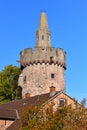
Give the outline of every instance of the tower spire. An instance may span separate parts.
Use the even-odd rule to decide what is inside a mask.
[[[47,19],[46,14],[45,12],[42,12],[40,17],[40,21],[39,28],[36,33],[36,47],[51,47],[50,38],[50,32],[48,28],[48,23]]]
[[[40,18],[40,24],[39,29],[48,29],[48,23],[47,18],[45,12],[42,12]]]

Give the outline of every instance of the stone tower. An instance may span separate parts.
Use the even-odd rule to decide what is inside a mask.
[[[51,44],[50,38],[51,34],[48,28],[48,22],[46,16],[45,12],[41,13],[40,22],[39,28],[36,33],[36,45],[33,52],[31,48],[27,48],[20,52],[20,64],[22,72],[21,73],[19,77],[18,85],[22,88],[22,97],[25,98],[27,94],[29,96],[39,95],[44,93],[48,93],[49,91],[49,87],[54,86],[57,92],[58,91],[62,90],[65,91],[65,77],[64,72],[66,68],[66,54],[64,50],[60,48],[58,48],[54,49]]]

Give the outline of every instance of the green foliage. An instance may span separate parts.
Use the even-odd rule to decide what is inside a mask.
[[[75,107],[78,109],[72,109],[72,107],[71,106],[67,106],[60,108],[55,111],[54,110],[53,106],[40,108],[34,108],[33,106],[29,108],[27,112],[25,112],[22,116],[22,128],[21,126],[20,130],[80,130],[87,127],[87,109],[79,107]]]
[[[0,103],[6,102],[21,98],[20,89],[18,86],[18,79],[20,72],[20,71],[19,67],[14,66],[10,65],[8,66],[6,66],[0,73]]]

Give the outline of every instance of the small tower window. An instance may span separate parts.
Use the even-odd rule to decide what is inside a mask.
[[[51,77],[52,78],[56,77],[55,76],[52,72]]]
[[[51,56],[50,58],[50,62],[52,65],[53,61],[53,56]]]
[[[26,76],[24,76],[23,81],[25,84],[26,82]]]
[[[44,35],[42,35],[42,40],[44,40]]]

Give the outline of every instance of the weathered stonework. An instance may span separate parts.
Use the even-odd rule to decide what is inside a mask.
[[[22,72],[21,73],[19,77],[19,83],[18,85],[22,87],[22,97],[25,98],[25,96],[28,92],[30,95],[31,96],[38,95],[40,94],[49,92],[49,87],[54,86],[55,86],[56,90],[58,91],[62,90],[65,91],[65,82],[64,71],[66,68],[66,54],[64,50],[60,48],[58,48],[56,49],[51,46],[50,39],[50,32],[48,29],[48,24],[47,20],[46,15],[47,14],[43,13],[41,15],[40,21],[40,25],[38,30],[36,33],[36,46],[34,49],[34,53],[31,48],[27,48],[23,50],[25,51],[21,51],[20,56],[20,63]]]

